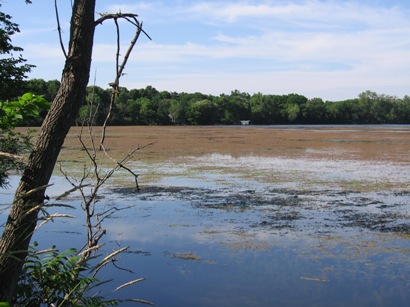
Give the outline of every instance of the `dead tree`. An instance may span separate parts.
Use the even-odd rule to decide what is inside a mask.
[[[103,16],[96,21],[94,16],[96,0],[73,0],[69,42],[60,87],[56,96],[39,132],[39,134],[16,191],[12,206],[0,241],[0,302],[11,302],[16,285],[27,254],[30,241],[37,223],[39,210],[44,202],[45,190],[49,182],[66,135],[77,117],[86,93],[86,89],[89,79],[95,27],[108,19],[123,18],[132,20],[135,24],[138,32],[141,28],[134,14],[118,14]]]

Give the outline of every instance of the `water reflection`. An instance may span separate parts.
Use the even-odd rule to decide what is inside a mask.
[[[130,246],[129,251],[120,256],[120,266],[132,271],[134,275],[112,268],[102,271],[101,279],[115,278],[115,285],[103,287],[104,293],[131,279],[145,277],[145,281],[112,296],[126,298],[135,297],[155,302],[157,306],[375,306],[385,305],[406,306],[410,299],[410,264],[408,257],[410,246],[406,225],[409,213],[408,194],[404,191],[366,191],[344,190],[338,185],[318,185],[316,181],[341,179],[375,181],[377,176],[364,176],[370,167],[373,172],[383,166],[354,163],[336,167],[334,163],[311,161],[304,169],[298,161],[282,159],[254,160],[214,155],[195,159],[194,167],[190,168],[185,165],[175,172],[169,170],[179,168],[175,161],[163,166],[171,175],[161,177],[155,184],[142,186],[142,191],[138,194],[134,188],[112,186],[101,192],[101,210],[111,206],[130,207],[105,221],[107,245],[101,253],[106,254],[119,246]],[[55,208],[51,210],[78,216],[73,220],[57,220],[36,232],[34,239],[44,248],[56,243],[60,250],[84,244],[85,237],[81,210]],[[270,170],[279,168],[282,176],[302,168],[300,177],[311,180],[303,183],[305,189],[295,189],[295,180],[279,184],[261,180],[254,174],[259,171],[264,177]],[[66,190],[61,177],[53,177],[52,181],[58,183],[46,192],[53,198]],[[253,178],[228,172],[224,168],[237,169],[246,166],[252,171]],[[71,195],[63,201],[79,208],[79,196]],[[11,201],[12,193],[1,194],[1,202],[3,209]],[[392,170],[382,172],[385,179],[393,180]],[[402,170],[405,180],[409,179],[408,170]],[[12,178],[12,184],[18,181]],[[3,223],[6,215],[2,214]]]

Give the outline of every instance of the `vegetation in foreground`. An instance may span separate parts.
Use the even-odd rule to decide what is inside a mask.
[[[95,274],[104,266],[115,261],[114,257],[127,248],[121,248],[105,257],[95,266],[90,266],[90,261],[99,257],[94,254],[100,247],[99,241],[106,232],[102,227],[102,221],[119,209],[115,208],[96,212],[96,196],[99,188],[120,166],[127,169],[124,165],[130,154],[105,174],[96,162],[96,157],[87,152],[93,164],[93,170],[86,171],[80,182],[84,182],[91,173],[96,181],[89,196],[84,193],[84,184],[77,185],[66,176],[73,186],[73,190],[80,190],[83,200],[81,206],[86,215],[87,227],[87,242],[81,253],[71,250],[60,254],[54,248],[43,257],[37,257],[38,252],[29,250],[31,237],[36,229],[56,217],[64,217],[59,214],[49,214],[46,209],[51,206],[45,193],[58,156],[66,135],[78,116],[82,103],[85,98],[91,60],[95,27],[108,20],[114,20],[119,34],[118,19],[124,19],[132,24],[135,28],[134,36],[117,72],[114,84],[110,103],[114,104],[119,85],[119,80],[129,55],[143,29],[133,13],[103,14],[94,21],[96,0],[79,0],[72,3],[72,19],[70,25],[70,37],[67,54],[61,39],[62,51],[66,58],[61,83],[45,118],[35,144],[31,147],[30,142],[14,135],[13,129],[18,123],[27,125],[32,118],[49,108],[47,100],[41,95],[28,93],[17,99],[18,93],[4,92],[0,91],[0,140],[7,145],[0,154],[0,184],[6,184],[8,169],[21,167],[23,173],[8,214],[0,241],[0,306],[9,306],[16,301],[19,306],[37,306],[42,305],[57,306],[104,306],[114,304],[119,301],[105,301],[101,296],[89,296],[90,287],[96,282]],[[22,48],[11,45],[11,36],[19,31],[17,24],[11,22],[11,16],[0,12],[0,53],[6,56],[0,60],[0,78],[3,91],[9,87],[16,90],[25,88],[25,79],[32,66],[24,64],[25,60],[21,55],[16,58],[13,52],[21,52]],[[32,151],[27,159],[16,154],[26,145]],[[116,290],[136,283],[144,279],[140,278],[120,286]],[[103,137],[98,151],[106,155]],[[93,270],[91,277],[81,274],[89,269]],[[91,120],[87,120],[84,125],[91,129]],[[130,301],[151,304],[148,302],[136,299]],[[57,22],[59,23],[57,6],[56,5]],[[39,219],[44,220],[41,224],[37,225]],[[117,52],[117,64],[119,61],[119,52]]]

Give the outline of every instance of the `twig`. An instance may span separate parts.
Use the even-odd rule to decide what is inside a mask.
[[[133,175],[134,177],[137,191],[139,192],[140,190],[138,182],[138,179],[139,175],[134,173],[133,171],[124,165],[120,163],[117,164],[122,168],[123,168]]]
[[[115,251],[100,261],[93,269],[95,271],[94,276],[97,274],[100,269],[109,263],[113,262],[114,260],[115,262],[114,257],[120,253],[121,253],[128,249],[128,247],[125,247]]]
[[[17,155],[12,154],[5,152],[0,152],[0,157],[4,157],[8,159],[24,163],[26,163],[26,159],[24,157]]]
[[[76,217],[68,214],[64,214],[54,213],[56,214],[51,214],[51,215],[45,218],[41,218],[37,219],[39,220],[43,219],[44,221],[42,222],[35,228],[36,230],[42,227],[42,226],[50,221],[53,221],[54,218],[62,217],[67,218],[74,218]]]
[[[126,299],[125,301],[131,302],[140,303],[153,306],[156,304],[153,303],[145,300],[137,299]]]
[[[114,291],[117,291],[121,289],[131,285],[145,280],[145,278],[141,278],[131,281],[128,282],[116,288]]]
[[[58,9],[57,4],[57,0],[54,1],[54,2],[56,18],[57,22],[57,28],[59,36],[60,45],[65,57],[66,59],[67,57],[67,53],[66,53],[62,38],[61,28],[60,23]]]
[[[133,274],[135,273],[131,270],[120,267],[119,267],[113,260],[112,265],[119,270],[125,271],[131,274]]]
[[[95,21],[96,26],[103,23],[106,20],[110,19],[123,18],[125,19],[137,27],[141,32],[145,34],[148,39],[152,40],[150,36],[142,29],[142,22],[140,25],[137,19],[138,15],[137,14],[129,13],[117,13],[115,14],[102,14],[100,18]]]
[[[117,37],[116,65],[116,76],[114,82],[110,83],[112,88],[110,104],[109,110],[106,117],[102,127],[102,132],[100,144],[100,149],[101,151],[105,140],[106,132],[106,128],[108,121],[111,116],[114,103],[115,105],[116,98],[119,93],[119,81],[123,74],[124,69],[126,65],[130,55],[142,31],[150,39],[151,39],[142,28],[142,23],[140,24],[136,18],[139,15],[133,14],[124,14],[120,13],[118,14],[106,14],[96,21],[96,24],[102,23],[104,21],[108,19],[114,19],[115,25],[116,25]],[[125,19],[131,23],[136,26],[136,31],[134,36],[123,58],[121,65],[119,65],[120,51],[120,34],[118,22],[119,17]]]
[[[18,201],[26,197],[39,191],[44,190],[49,187],[54,185],[52,184],[47,184],[33,189],[29,191],[18,195],[15,199],[15,201]]]

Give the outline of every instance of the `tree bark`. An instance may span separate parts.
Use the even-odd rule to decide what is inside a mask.
[[[74,0],[71,20],[69,49],[62,75],[61,85],[48,114],[44,121],[39,133],[38,139],[30,156],[18,187],[0,243],[0,301],[11,302],[27,254],[30,241],[37,222],[39,206],[44,200],[45,188],[39,188],[48,184],[64,140],[78,113],[85,96],[87,83],[88,84],[95,27],[94,23],[95,5],[96,0]]]

